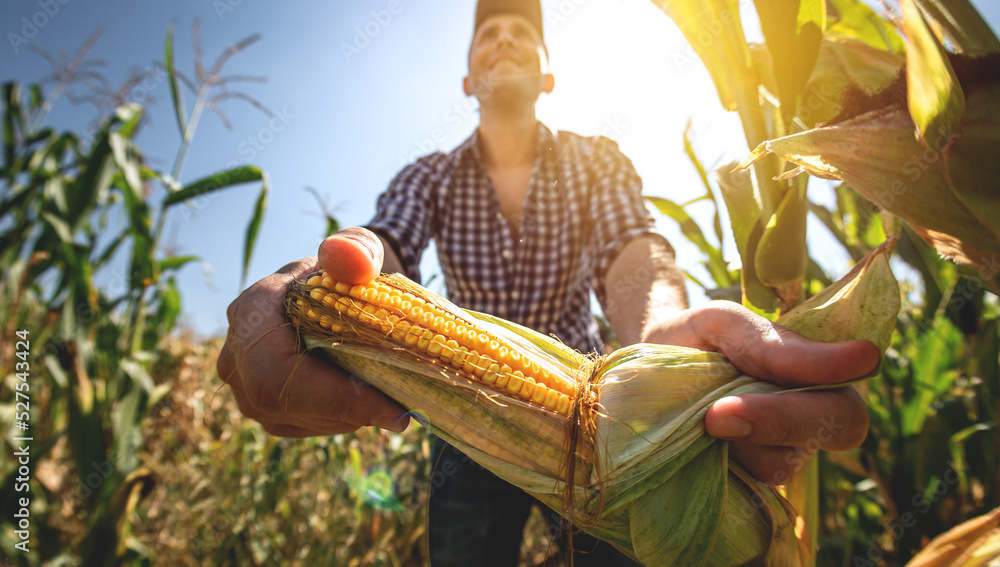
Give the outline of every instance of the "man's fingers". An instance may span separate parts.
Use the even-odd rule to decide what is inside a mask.
[[[381,241],[372,232],[363,228],[355,227],[342,230],[327,238],[320,244],[318,256],[320,265],[335,280],[353,284],[363,284],[373,281],[381,272],[384,256],[384,251]]]
[[[753,443],[757,445],[776,447],[802,447],[815,450],[849,450],[861,444],[868,431],[868,413],[863,400],[853,387],[824,391],[794,392],[779,394],[750,394],[721,398],[706,412],[705,423],[707,432],[716,437]]]
[[[299,353],[297,340],[291,327],[284,326],[272,331],[247,350],[239,364],[241,369],[245,368],[253,372],[241,372],[248,401],[259,412],[266,414],[281,414],[293,412],[302,419],[332,419],[359,426],[369,425],[374,417],[395,417],[407,411],[367,384],[349,376],[339,369],[315,357]]]
[[[865,377],[876,369],[881,353],[873,343],[863,340],[829,343],[809,339],[754,314],[739,305],[714,305],[689,317],[695,336],[702,337],[705,342],[699,347],[720,350],[743,372],[758,378],[791,387],[841,383]]]

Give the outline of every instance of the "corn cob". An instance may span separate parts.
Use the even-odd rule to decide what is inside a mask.
[[[450,366],[465,379],[493,390],[566,416],[570,414],[572,398],[577,395],[577,381],[549,361],[525,354],[515,345],[466,317],[434,302],[394,286],[387,279],[362,285],[352,285],[335,281],[326,272],[309,277],[304,286],[312,303],[298,298],[296,306],[303,310],[306,318],[334,333],[344,333],[350,325],[359,324],[377,332],[401,347],[414,349],[424,356]]]
[[[290,284],[285,308],[308,348],[317,349],[345,369],[424,417],[433,432],[497,475],[528,492],[584,530],[607,541],[647,565],[802,565],[809,561],[810,543],[797,539],[799,515],[776,490],[757,481],[728,458],[728,444],[705,434],[703,419],[711,404],[723,396],[780,392],[783,388],[742,375],[720,354],[663,345],[633,345],[596,359],[588,358],[547,337],[503,320],[461,309],[400,276],[382,274],[371,285],[349,285],[319,274]],[[887,266],[888,246],[875,252],[841,282],[806,303],[784,323],[790,327],[839,328],[838,321],[851,321],[850,330],[877,341],[896,318],[891,299],[899,297]],[[856,322],[855,303],[865,304],[871,325]]]

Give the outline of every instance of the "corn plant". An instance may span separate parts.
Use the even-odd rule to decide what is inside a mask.
[[[872,432],[860,451],[822,456],[823,511],[815,510],[816,494],[799,500],[814,531],[821,527],[819,562],[832,565],[897,565],[909,558],[931,536],[997,505],[995,452],[1000,439],[995,429],[998,344],[996,298],[983,290],[997,291],[996,236],[995,160],[986,157],[996,131],[995,62],[1000,42],[966,0],[902,0],[899,14],[886,19],[858,0],[755,1],[765,45],[747,44],[735,0],[699,2],[653,0],[675,21],[707,68],[725,109],[740,113],[751,155],[739,168],[726,167],[717,172],[715,193],[693,151],[687,150],[708,189],[706,196],[720,208],[716,193],[725,201],[741,261],[739,295],[744,305],[770,318],[825,286],[826,278],[806,247],[806,217],[811,212],[828,227],[856,262],[891,235],[897,238],[897,258],[918,274],[903,285],[906,303],[880,373],[866,385]],[[712,282],[702,284],[720,297],[732,297],[734,274],[721,269],[721,248],[710,244],[680,205],[653,198],[654,206],[681,224],[683,233],[702,250]],[[808,175],[842,180],[833,211],[810,201],[807,194]],[[958,265],[940,259],[938,252],[952,258]],[[911,175],[905,187],[896,178]]]
[[[131,536],[136,507],[157,481],[141,454],[144,441],[138,424],[170,389],[170,381],[157,384],[149,373],[163,342],[173,330],[182,307],[175,274],[198,257],[173,255],[165,251],[160,237],[170,214],[200,195],[251,182],[260,183],[260,193],[245,236],[244,277],[265,207],[267,180],[263,172],[252,166],[234,168],[183,184],[178,179],[201,111],[235,95],[217,75],[228,58],[255,41],[252,37],[225,52],[207,74],[197,58],[196,99],[188,119],[178,88],[178,74],[172,62],[172,30],[167,34],[164,65],[183,141],[171,173],[159,172],[150,166],[135,141],[147,109],[128,103],[97,119],[96,132],[89,138],[43,126],[48,111],[58,96],[82,85],[93,97],[107,81],[98,81],[83,57],[95,37],[70,61],[54,60],[56,82],[45,95],[42,88],[9,83],[3,87],[3,159],[0,175],[0,267],[6,275],[0,289],[0,326],[9,338],[16,330],[28,329],[33,347],[31,391],[37,407],[32,413],[33,459],[70,460],[76,476],[70,487],[31,478],[38,538],[32,554],[16,553],[8,536],[0,539],[4,553],[27,565],[51,561],[79,561],[86,565],[115,565],[149,556],[148,551]],[[8,449],[0,459],[3,533],[10,534],[16,465]],[[11,419],[14,375],[7,375],[1,415]],[[1,357],[4,369],[13,368],[7,344]],[[64,517],[61,510],[68,491],[71,517]]]

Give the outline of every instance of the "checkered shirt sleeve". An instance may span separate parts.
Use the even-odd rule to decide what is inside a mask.
[[[650,236],[665,240],[654,228],[654,220],[647,209],[641,193],[642,183],[630,160],[620,152],[616,143],[604,137],[594,139],[593,149],[594,155],[590,165],[593,172],[592,207],[595,221],[593,225],[593,248],[595,255],[594,292],[603,305],[606,295],[604,280],[611,263],[628,243],[639,237]]]
[[[424,157],[403,169],[394,179],[386,191],[379,196],[376,206],[376,216],[366,227],[387,240],[393,247],[403,266],[406,276],[417,282],[421,281],[419,266],[422,253],[432,236],[432,226],[435,215],[434,188],[438,181],[438,167],[444,155],[438,153]]]

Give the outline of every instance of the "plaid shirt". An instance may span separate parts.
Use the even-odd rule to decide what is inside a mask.
[[[641,182],[632,165],[611,140],[603,137],[586,138],[562,131],[556,136],[539,122],[537,151],[518,235],[512,231],[500,208],[499,202],[480,155],[477,132],[452,152],[427,155],[402,170],[378,200],[376,216],[367,226],[393,245],[410,278],[420,282],[419,259],[430,239],[434,237],[450,300],[463,307],[495,315],[555,337],[582,352],[600,351],[602,345],[588,296],[592,289],[604,304],[603,276],[620,250],[633,238],[656,233],[641,194]]]

